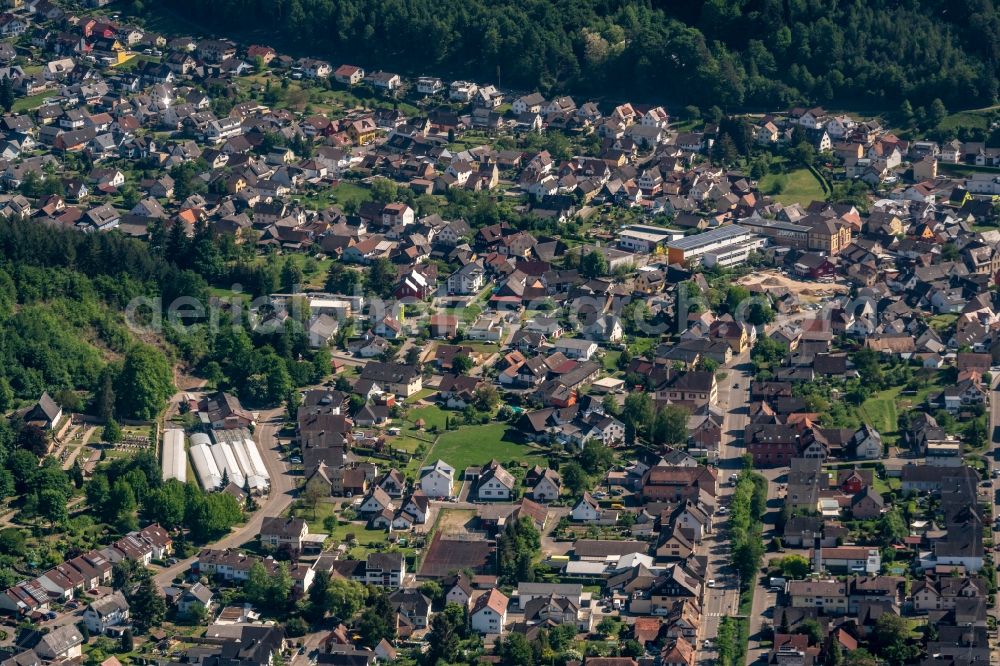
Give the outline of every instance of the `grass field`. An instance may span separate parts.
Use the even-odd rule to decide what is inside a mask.
[[[433,395],[437,393],[437,390],[433,388],[425,388],[420,391],[406,399],[404,402],[409,405],[414,404],[418,402],[423,399]]]
[[[932,316],[929,320],[929,325],[936,331],[940,332],[948,329],[958,320],[958,314],[944,313]]]
[[[861,406],[860,413],[863,419],[874,427],[882,436],[884,441],[893,444],[898,437],[898,415],[897,404],[900,398],[901,387],[894,388],[879,392],[865,401]]]
[[[987,129],[987,117],[983,112],[975,111],[962,111],[950,114],[943,119],[937,128],[940,130],[946,130],[961,127],[973,127],[983,129]]]
[[[408,411],[406,418],[408,425],[411,429],[418,419],[424,420],[424,431],[436,426],[438,430],[443,430],[445,426],[445,421],[448,413],[435,405],[413,408]]]
[[[772,198],[784,204],[799,203],[806,205],[815,200],[824,200],[826,196],[820,183],[808,169],[797,169],[784,174],[768,174],[760,179],[760,191],[767,193],[773,191],[777,182],[783,179],[784,185],[780,193],[773,194]]]
[[[337,514],[338,506],[331,502],[319,502],[316,507],[315,514],[311,509],[302,508],[293,510],[293,515],[304,519],[308,524],[310,533],[328,533],[336,545],[344,543],[348,534],[353,534],[358,544],[351,552],[351,556],[361,556],[371,551],[374,544],[384,543],[386,539],[386,533],[381,530],[369,530],[363,523],[339,523],[330,533],[324,526],[324,518]]]
[[[470,466],[482,466],[494,458],[505,463],[512,460],[527,464],[545,463],[541,450],[518,442],[515,429],[503,423],[492,423],[485,425],[464,427],[442,434],[427,456],[428,463],[441,458],[460,473]]]
[[[628,339],[628,348],[633,357],[641,356],[647,352],[655,348],[659,342],[659,338],[645,337],[633,337]]]
[[[35,109],[41,106],[46,98],[53,97],[54,95],[53,91],[47,91],[37,95],[26,97],[16,99],[12,107],[12,113],[19,113]]]

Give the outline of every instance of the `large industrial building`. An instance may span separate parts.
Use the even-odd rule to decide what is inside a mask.
[[[691,265],[700,263],[710,267],[716,265],[727,267],[744,263],[753,251],[763,248],[766,244],[766,239],[754,233],[749,229],[739,225],[731,224],[672,241],[667,244],[669,263],[674,263]]]

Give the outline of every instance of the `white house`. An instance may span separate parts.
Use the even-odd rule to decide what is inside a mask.
[[[430,498],[447,498],[453,496],[455,469],[440,459],[432,465],[421,468],[419,481],[421,490]]]
[[[554,351],[563,353],[568,359],[589,360],[598,349],[598,344],[594,341],[571,338],[562,338],[554,343]]]
[[[473,629],[482,634],[501,634],[506,622],[507,608],[509,601],[508,597],[495,588],[477,598],[470,615],[471,625]]]
[[[462,571],[442,581],[442,586],[444,590],[446,603],[454,603],[464,607],[468,608],[471,600],[472,592],[471,582],[468,576]]]
[[[851,439],[849,448],[853,449],[855,458],[867,460],[879,460],[883,454],[883,445],[880,433],[867,423],[861,426],[854,434]]]
[[[419,77],[417,81],[417,91],[422,94],[429,95],[435,94],[443,89],[443,83],[440,78],[426,76],[424,77]]]
[[[477,83],[466,81],[458,80],[451,83],[449,93],[449,100],[465,103],[469,103],[479,90]]]
[[[585,491],[582,497],[573,507],[570,514],[572,520],[583,522],[590,522],[597,521],[601,515],[601,510],[597,501],[593,498],[589,492]]]
[[[198,582],[185,590],[178,602],[178,609],[181,614],[188,615],[195,611],[199,608],[203,608],[207,610],[211,608],[214,596],[212,590]]]
[[[482,289],[485,283],[485,272],[482,266],[476,263],[469,263],[448,277],[447,283],[447,287],[449,294],[461,294],[465,295],[477,293]]]
[[[506,501],[511,499],[516,483],[515,477],[494,459],[490,464],[485,467],[480,475],[476,492],[477,498],[481,501]]]
[[[94,601],[88,605],[83,614],[85,624],[92,635],[106,634],[109,628],[129,624],[129,605],[122,592],[116,591]]]
[[[539,476],[532,489],[532,498],[537,502],[547,502],[557,500],[561,491],[561,479],[559,473],[551,469],[546,469],[543,474]]]
[[[36,654],[46,660],[55,662],[74,659],[82,656],[82,645],[84,641],[81,631],[73,624],[68,624],[56,628],[44,635],[34,649]]]
[[[483,314],[472,324],[466,332],[468,338],[472,340],[498,343],[503,339],[505,330],[501,319],[497,316],[487,314]]]
[[[515,115],[520,115],[524,113],[540,113],[546,104],[546,99],[538,92],[520,97],[512,103],[512,110]]]

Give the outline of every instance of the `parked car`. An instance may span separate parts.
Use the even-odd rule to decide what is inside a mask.
[[[709,579],[707,582],[707,587],[711,588],[715,588],[716,587],[716,583],[715,579]]]

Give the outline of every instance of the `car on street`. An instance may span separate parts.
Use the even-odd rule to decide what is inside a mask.
[[[707,587],[711,588],[715,588],[716,587],[716,583],[715,579],[709,579],[707,582]]]
[[[706,649],[711,649],[715,646],[714,645],[713,641],[710,639],[705,639],[703,643],[703,647]]]
[[[721,506],[716,512],[720,515],[726,515],[728,512],[728,508],[725,506]]]

